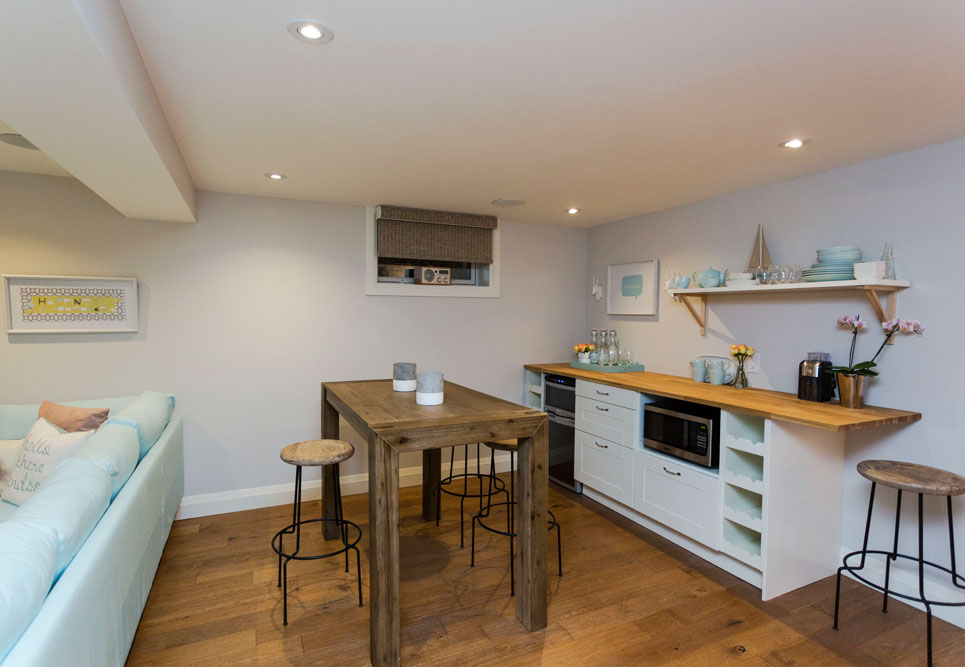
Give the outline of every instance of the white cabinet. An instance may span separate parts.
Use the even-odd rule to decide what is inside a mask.
[[[576,384],[576,395],[582,397],[615,405],[634,410],[639,410],[640,394],[635,391],[577,379]]]
[[[699,470],[685,463],[676,461],[663,455],[638,449],[634,454],[634,481],[633,508],[638,511],[684,535],[713,549],[717,549],[720,511],[719,498],[719,480],[715,474]]]
[[[575,434],[576,438],[576,477],[578,481],[628,506],[632,501],[633,477],[633,451],[617,443],[577,430]]]
[[[602,401],[590,399],[577,395],[576,400],[576,427],[580,430],[630,448],[638,446],[640,423],[640,413],[639,408],[635,410]]]

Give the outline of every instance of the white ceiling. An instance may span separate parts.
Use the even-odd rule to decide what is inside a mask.
[[[590,226],[750,187],[965,136],[965,4],[959,0],[817,0],[813,2],[656,0],[528,0],[368,2],[325,3],[305,0],[119,0],[189,174],[197,189],[353,204],[387,203],[503,215],[521,221]],[[320,47],[297,42],[285,30],[289,20],[312,17],[334,28],[334,42]],[[494,209],[489,202],[499,197],[520,197],[529,203],[517,209]],[[777,145],[794,135],[812,139],[805,148],[792,152]],[[90,120],[63,115],[81,133]],[[284,182],[267,181],[267,170],[288,174]],[[564,213],[572,205],[584,210],[575,217]]]
[[[0,170],[63,176],[70,176],[70,174],[48,156],[39,150],[33,150],[11,145],[0,141]],[[15,129],[7,125],[0,119],[0,134],[20,134]]]

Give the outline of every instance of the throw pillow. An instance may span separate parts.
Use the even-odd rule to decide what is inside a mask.
[[[0,499],[2,499],[2,493],[5,483],[10,481],[14,468],[22,450],[24,440],[0,440]]]
[[[19,506],[32,495],[63,459],[70,455],[80,444],[90,436],[90,432],[65,433],[45,419],[40,418],[29,431],[23,442],[22,450],[9,480],[3,487],[2,496],[4,501]]]
[[[72,407],[54,403],[45,400],[40,406],[38,417],[46,419],[51,423],[68,432],[87,431],[94,431],[108,418],[109,408],[88,408]]]

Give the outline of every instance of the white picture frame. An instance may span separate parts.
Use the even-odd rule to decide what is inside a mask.
[[[123,277],[57,276],[40,275],[2,275],[5,333],[11,334],[137,333],[138,328],[137,278]]]
[[[612,315],[656,315],[658,295],[657,283],[658,269],[658,258],[608,265],[607,314]]]

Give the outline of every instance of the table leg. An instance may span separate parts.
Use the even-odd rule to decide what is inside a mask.
[[[368,440],[370,564],[370,658],[373,666],[398,665],[400,661],[400,610],[399,589],[400,581],[399,558],[399,453],[390,445],[374,434]]]
[[[518,544],[516,563],[516,579],[517,619],[530,631],[546,628],[547,622],[547,595],[546,572],[547,541],[548,463],[548,425],[545,419],[532,437],[518,439],[518,510],[516,527]]]
[[[438,504],[437,497],[439,493],[439,484],[441,477],[441,449],[431,449],[422,451],[422,473],[423,485],[422,492],[423,518],[427,521],[436,521]]]
[[[335,466],[322,466],[321,495],[322,517],[326,519],[336,519],[335,478]],[[326,400],[326,392],[323,385],[322,394],[322,439],[339,439],[339,415],[335,408]],[[334,521],[323,521],[323,535],[326,540],[334,539],[339,536],[339,529]]]

